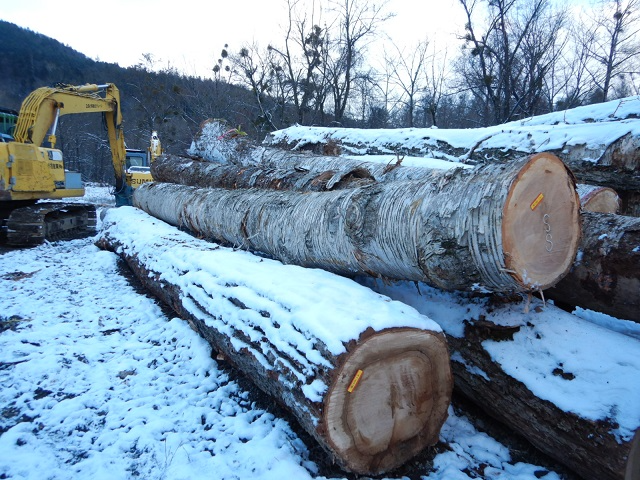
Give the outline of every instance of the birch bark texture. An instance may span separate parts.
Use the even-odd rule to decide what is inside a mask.
[[[345,275],[366,274],[384,278],[421,281],[446,290],[528,291],[548,288],[560,281],[573,263],[580,237],[579,204],[572,175],[558,158],[549,154],[539,154],[502,165],[491,164],[476,168],[434,172],[431,181],[386,182],[339,191],[303,193],[288,191],[204,189],[165,183],[151,183],[136,189],[133,205],[166,222],[234,246],[263,253],[286,263],[319,268]]]
[[[413,308],[380,295],[352,281],[321,270],[300,268],[222,247],[192,237],[129,206],[107,212],[97,245],[120,255],[148,290],[173,309],[220,354],[285,407],[342,469],[368,475],[380,474],[399,466],[428,446],[435,444],[447,415],[453,384],[448,349],[444,335],[436,323]]]

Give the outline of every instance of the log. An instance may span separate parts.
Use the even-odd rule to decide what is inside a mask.
[[[580,307],[608,314],[617,318],[640,322],[640,218],[600,213],[586,212],[582,214],[583,234],[577,259],[569,273],[554,287],[546,291],[545,295],[565,307]]]
[[[370,475],[383,473],[401,465],[426,447],[436,443],[447,414],[453,384],[447,345],[439,325],[410,307],[374,293],[350,280],[319,270],[305,269],[222,247],[192,237],[131,207],[121,207],[107,212],[97,243],[100,247],[118,253],[150,292],[172,308],[233,365],[247,375],[255,384],[282,404],[318,442],[338,465],[348,471]]]
[[[319,171],[301,168],[291,168],[287,169],[249,165],[245,166],[229,163],[223,163],[195,158],[164,154],[157,158],[151,165],[151,172],[154,179],[159,182],[172,183],[201,187],[236,189],[241,188],[257,188],[281,190],[290,189],[301,191],[319,191],[334,190],[370,184],[375,181],[373,177],[367,170],[356,165],[352,167],[333,170],[328,169]]]
[[[395,279],[423,281],[447,290],[525,291],[549,288],[565,275],[573,262],[580,238],[579,205],[572,176],[555,156],[541,154],[502,165],[488,165],[480,168],[442,171],[432,181],[388,182],[337,191],[303,193],[287,191],[200,189],[181,185],[154,183],[136,190],[134,205],[172,225],[184,227],[200,235],[271,256],[287,263],[320,268],[345,275],[364,274]]]
[[[425,315],[438,313],[449,344],[454,375],[454,390],[471,400],[490,416],[504,424],[523,437],[538,449],[587,480],[639,480],[640,474],[640,339],[606,329],[534,299],[527,312],[522,304],[500,304],[489,298],[472,298],[468,295],[442,292],[423,284],[414,285],[408,282],[388,283],[363,277],[356,280],[379,292],[412,306]]]
[[[610,188],[606,187],[582,184],[577,184],[577,191],[580,198],[581,206],[584,211],[606,213],[616,214],[619,212],[621,200],[616,191]]]

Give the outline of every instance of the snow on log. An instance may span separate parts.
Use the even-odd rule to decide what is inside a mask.
[[[253,251],[261,252],[287,263],[320,268],[346,275],[367,274],[395,279],[422,281],[449,290],[474,290],[480,288],[496,291],[519,291],[549,288],[565,275],[573,262],[580,238],[579,205],[573,177],[554,155],[540,154],[503,165],[491,164],[479,168],[442,171],[429,182],[388,182],[336,191],[303,193],[290,191],[204,189],[175,184],[151,183],[135,190],[134,205],[172,225],[184,227],[198,234]]]
[[[577,184],[577,191],[580,198],[581,206],[584,211],[617,214],[620,209],[620,199],[616,191],[611,188],[584,184]]]
[[[453,384],[446,341],[438,325],[412,308],[384,297],[348,279],[320,270],[287,265],[196,239],[132,207],[108,210],[97,244],[120,255],[150,292],[169,305],[217,350],[266,392],[281,402],[343,469],[363,474],[379,474],[401,465],[423,449],[437,442],[440,430],[446,418]]]
[[[616,189],[626,203],[632,202],[633,193],[640,191],[640,119],[637,114],[640,109],[640,97],[627,98],[534,117],[490,127],[467,129],[409,128],[397,129],[364,129],[294,126],[271,133],[265,138],[264,145],[286,149],[319,151],[328,143],[340,145],[343,155],[406,155],[435,158],[474,164],[490,161],[504,161],[525,154],[548,152],[555,154],[567,164],[581,183],[605,186]],[[632,212],[636,207],[632,203],[627,211]]]
[[[617,318],[640,322],[640,218],[600,213],[586,212],[582,214],[583,235],[576,261],[570,272],[558,284],[545,292],[546,296],[565,306],[580,307],[608,314]]]
[[[322,191],[364,185],[375,181],[373,177],[367,170],[355,165],[351,168],[346,168],[342,164],[338,170],[314,170],[299,168],[275,168],[267,166],[253,165],[242,166],[230,163],[225,163],[166,154],[157,158],[151,165],[151,172],[154,179],[159,182],[172,183],[201,187],[222,188],[234,189],[241,188],[292,189],[303,191]]]
[[[523,304],[498,304],[487,298],[472,298],[469,294],[443,292],[425,285],[402,282],[391,284],[364,277],[357,280],[379,292],[412,306],[425,315],[437,317],[448,338],[456,391],[461,392],[491,416],[508,426],[540,450],[588,480],[640,480],[640,330],[636,330],[635,338],[595,324],[535,299],[526,314]]]

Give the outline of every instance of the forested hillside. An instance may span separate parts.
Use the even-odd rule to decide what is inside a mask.
[[[19,110],[22,100],[34,89],[61,83],[77,85],[87,83],[115,83],[121,91],[126,143],[129,148],[146,148],[151,130],[157,130],[167,152],[184,153],[203,120],[211,117],[224,118],[259,139],[265,136],[253,126],[258,111],[253,105],[250,93],[243,88],[224,82],[183,76],[176,72],[152,72],[142,67],[122,68],[117,65],[93,60],[53,39],[4,21],[0,21],[0,36],[3,40],[3,53],[0,57],[0,106]],[[62,117],[58,131],[59,147],[63,150],[68,168],[80,170],[88,180],[110,182],[113,176],[106,134],[102,127],[100,115],[74,115]]]

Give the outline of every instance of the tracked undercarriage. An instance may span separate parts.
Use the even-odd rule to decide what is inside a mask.
[[[67,238],[73,238],[83,234],[95,233],[96,219],[95,205],[76,203],[45,202],[47,203],[27,204],[18,208],[8,208],[2,205],[0,213],[2,220],[2,226],[0,234],[0,240],[7,245],[17,247],[29,247],[41,244],[46,240],[52,241]]]

